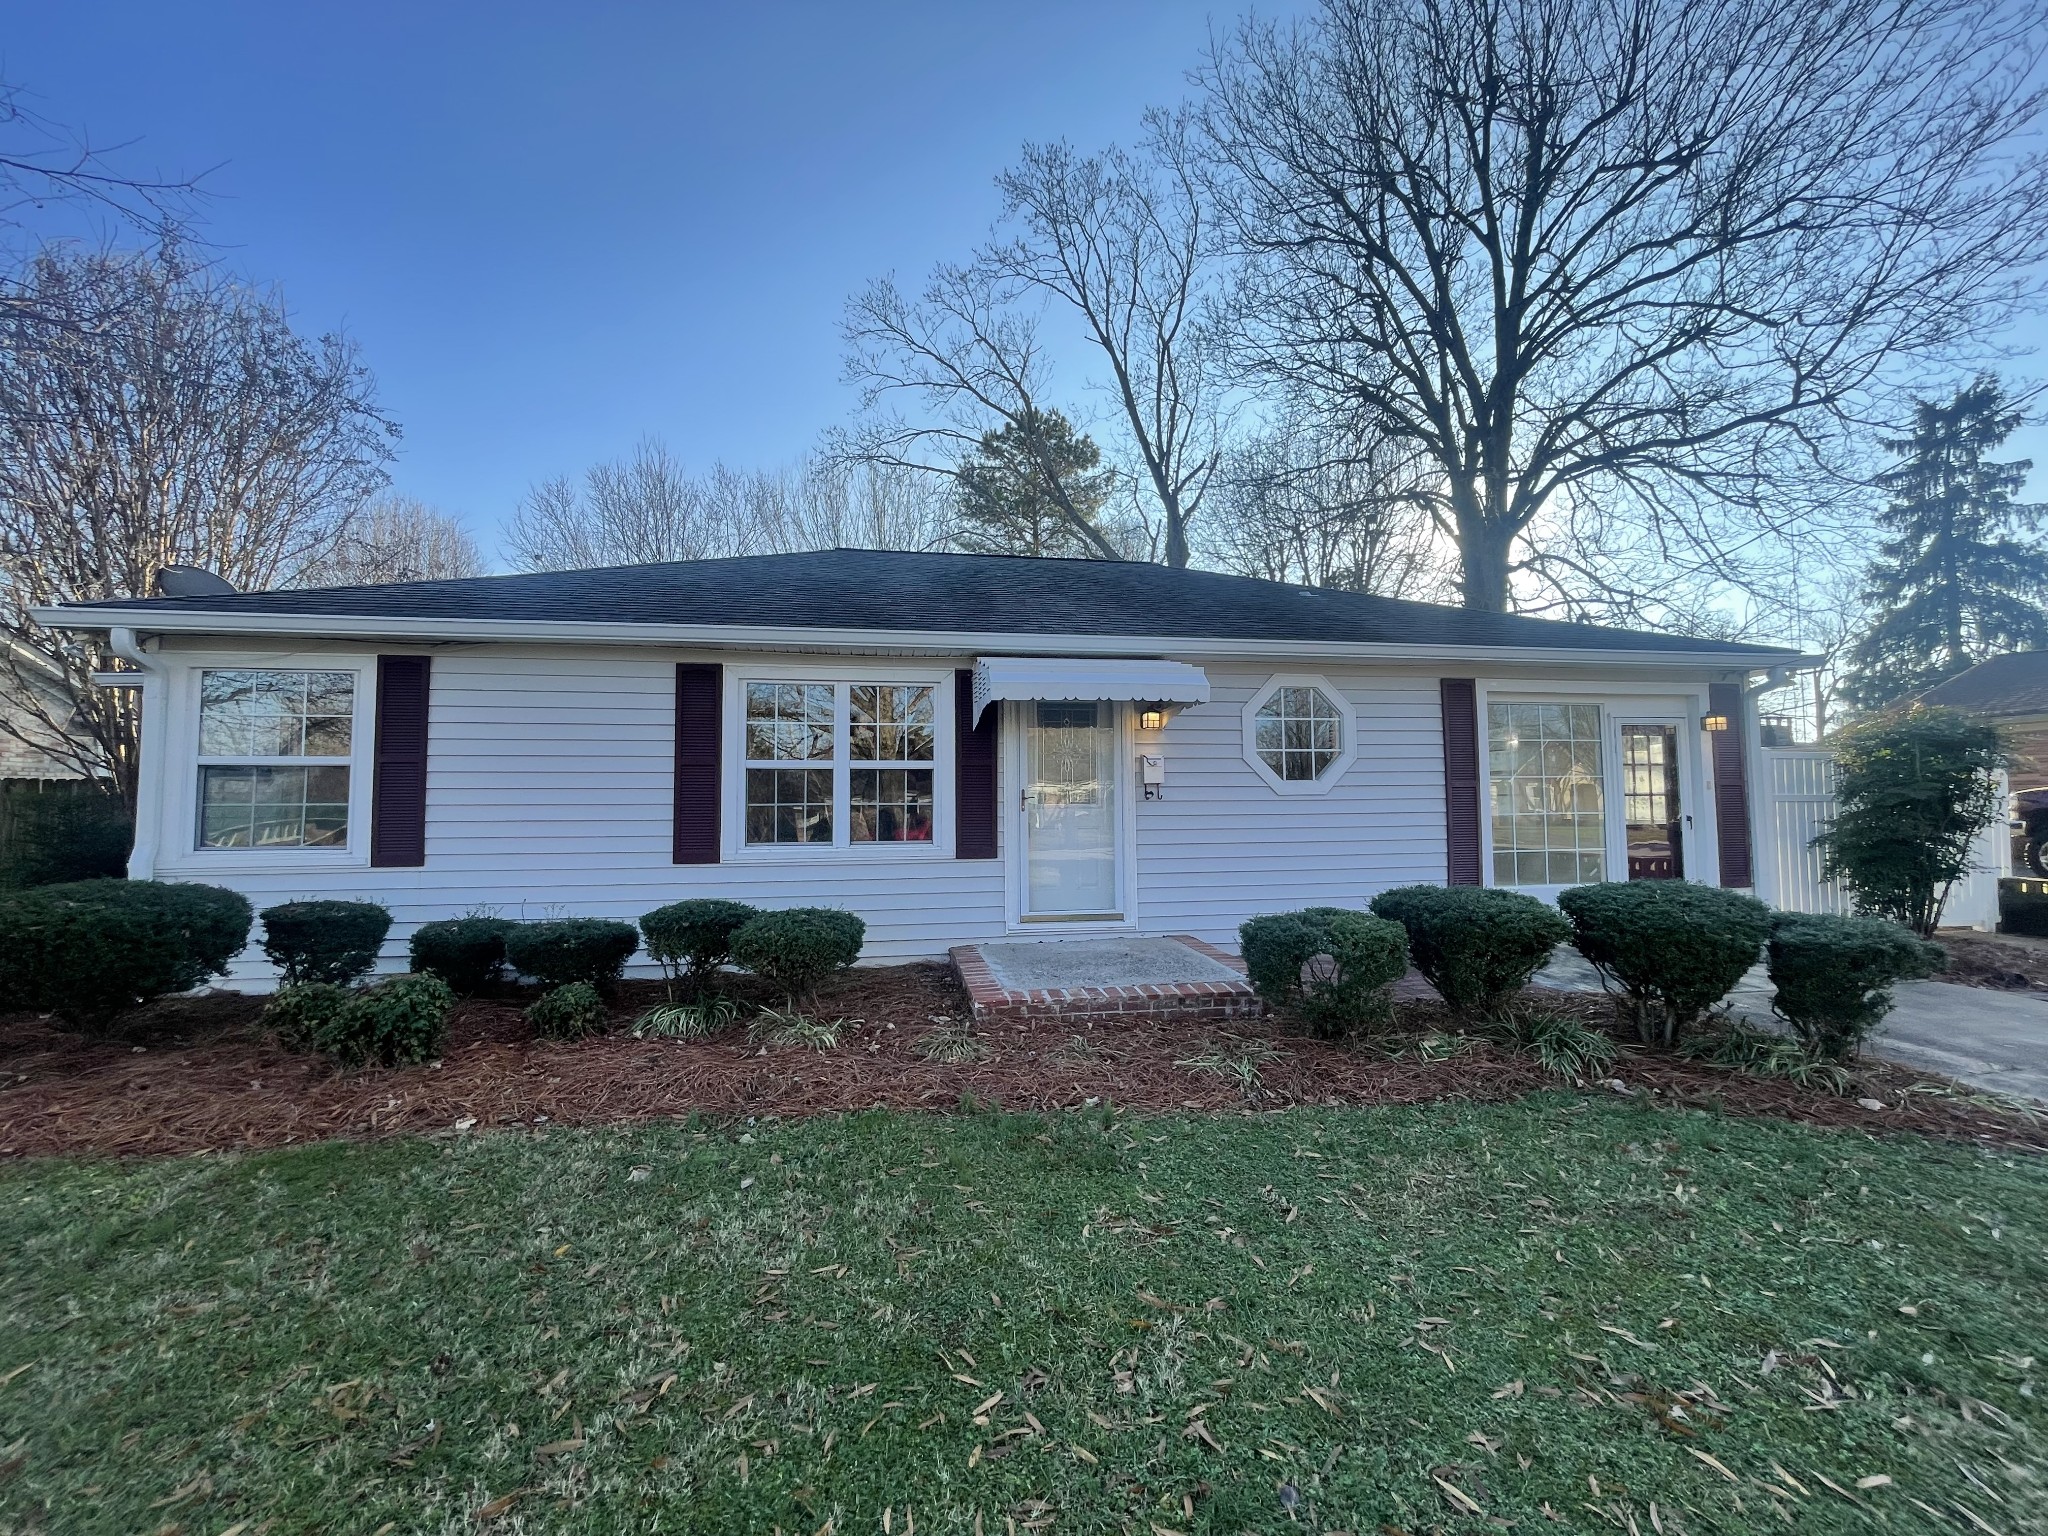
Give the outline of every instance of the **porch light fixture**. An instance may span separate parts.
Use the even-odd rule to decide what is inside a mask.
[[[1711,733],[1720,733],[1728,731],[1730,723],[1728,717],[1723,714],[1714,713],[1704,716],[1701,723],[1704,730]]]
[[[1156,732],[1163,729],[1167,720],[1167,711],[1163,705],[1148,703],[1140,705],[1138,724],[1140,729],[1147,732]]]

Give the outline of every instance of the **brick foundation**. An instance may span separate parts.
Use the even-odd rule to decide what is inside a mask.
[[[964,945],[949,950],[952,966],[969,996],[975,1020],[1105,1018],[1138,1015],[1201,1022],[1250,1017],[1262,1013],[1262,1006],[1247,981],[1194,981],[1113,986],[1086,986],[1052,989],[1010,990],[1002,986],[976,946]],[[1190,935],[1168,935],[1173,940],[1243,975],[1242,960]]]

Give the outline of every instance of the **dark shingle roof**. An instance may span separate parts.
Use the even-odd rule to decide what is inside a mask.
[[[1614,649],[1780,659],[1793,654],[1782,649],[1496,614],[1149,564],[841,549],[815,552],[373,586],[146,599],[79,605],[71,611],[146,625],[151,614],[519,621],[570,623],[747,626],[764,628],[1265,640],[1373,644]]]
[[[2048,650],[2035,650],[1995,656],[1918,695],[1923,702],[1996,715],[2025,715],[2048,714]]]

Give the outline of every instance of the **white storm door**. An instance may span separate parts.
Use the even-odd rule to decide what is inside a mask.
[[[1122,914],[1119,902],[1116,707],[1111,701],[1025,703],[1023,816],[1025,868],[1022,916],[1027,920],[1079,919],[1120,920]]]

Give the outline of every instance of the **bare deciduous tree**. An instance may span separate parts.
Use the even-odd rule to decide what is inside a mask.
[[[841,546],[916,550],[942,547],[952,528],[945,488],[930,477],[901,467],[810,459],[780,470],[741,471],[719,463],[703,474],[691,474],[658,438],[639,444],[630,460],[593,466],[581,487],[563,476],[532,488],[507,531],[508,550],[515,563],[528,570],[571,569],[819,549]]]
[[[1109,368],[1110,391],[1144,479],[1161,509],[1165,564],[1185,567],[1190,557],[1189,532],[1221,459],[1211,352],[1197,325],[1205,262],[1205,211],[1189,164],[1185,119],[1155,112],[1148,152],[1137,156],[1116,148],[1084,157],[1064,143],[1027,146],[1017,164],[998,178],[1006,218],[1020,228],[1016,239],[992,246],[977,259],[982,268],[1054,296],[1076,314]]]
[[[0,278],[0,317],[76,326],[105,321],[105,316],[81,315],[73,308],[39,309],[32,285],[25,281],[27,264],[43,241],[30,230],[33,223],[46,223],[51,208],[67,208],[89,220],[107,221],[158,241],[169,237],[196,197],[196,180],[135,176],[115,169],[111,156],[82,134],[64,128],[33,109],[20,85],[0,80],[0,252],[10,267]]]
[[[891,414],[870,414],[860,425],[829,438],[831,456],[842,462],[876,464],[952,476],[988,433],[1008,429],[1036,466],[1044,494],[1082,550],[1100,559],[1121,559],[1122,550],[1094,520],[1078,486],[1069,483],[1057,444],[1043,437],[1041,425],[1060,416],[1043,397],[1045,364],[1036,317],[1018,305],[1025,286],[1015,277],[978,265],[938,267],[920,296],[910,299],[889,279],[872,282],[849,303],[842,331],[849,347],[846,375],[860,387],[864,412],[908,398],[921,413],[917,421]]]
[[[1444,596],[1447,573],[1428,521],[1415,512],[1427,488],[1419,456],[1381,436],[1346,441],[1299,413],[1287,413],[1268,429],[1245,438],[1230,451],[1218,473],[1200,546],[1208,559],[1225,570],[1259,578],[1404,598],[1434,600]]]
[[[298,573],[297,584],[308,586],[336,586],[461,579],[486,574],[487,565],[473,536],[457,519],[409,496],[386,496],[354,512],[336,546],[324,559]]]
[[[702,486],[658,438],[640,441],[629,459],[595,465],[586,472],[581,487],[565,475],[532,487],[507,530],[507,543],[514,562],[529,570],[573,569],[706,558],[748,551],[733,544],[731,526],[711,514]]]
[[[1501,610],[1520,575],[1598,582],[1599,550],[1538,546],[1526,536],[1545,511],[1571,518],[1598,504],[1610,520],[1729,575],[1786,530],[1780,495],[1789,473],[1829,470],[1832,448],[1880,419],[1882,399],[1911,367],[1986,335],[2034,291],[2031,267],[2048,245],[2048,166],[2025,143],[2043,115],[2038,18],[1995,0],[1326,0],[1318,17],[1298,27],[1245,22],[1201,74],[1215,201],[1250,261],[1234,310],[1257,374],[1353,409],[1365,425],[1425,451],[1441,480],[1433,513],[1458,546],[1466,604]]]
[[[769,474],[777,495],[762,498],[757,515],[760,545],[773,552],[791,552],[845,547],[883,550],[926,551],[943,549],[951,539],[956,522],[953,502],[944,484],[916,471],[876,464],[844,466],[814,457],[789,470]]]
[[[29,733],[62,737],[72,768],[112,778],[133,806],[136,721],[128,692],[95,688],[91,677],[114,663],[100,639],[42,628],[27,612],[37,604],[150,595],[155,575],[167,564],[200,564],[244,589],[285,585],[329,555],[356,507],[383,484],[397,429],[381,414],[352,344],[336,334],[310,339],[293,332],[281,300],[196,265],[175,245],[144,253],[45,252],[24,275],[27,309],[0,314],[0,626],[8,668],[0,676]]]

